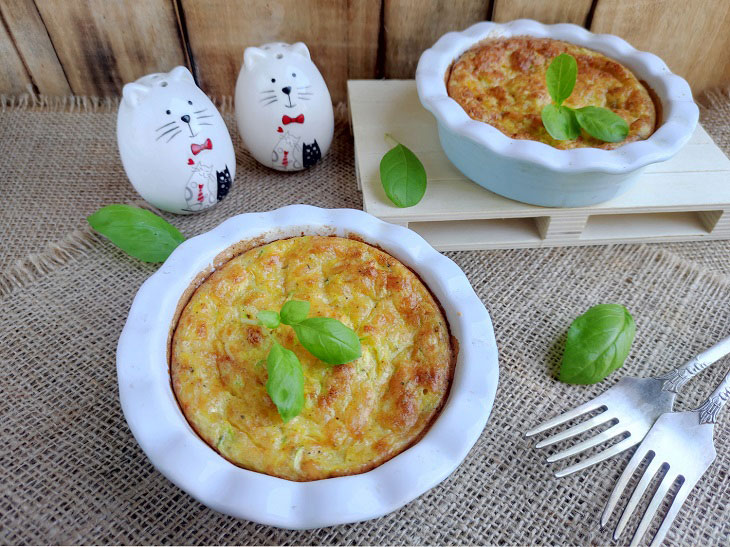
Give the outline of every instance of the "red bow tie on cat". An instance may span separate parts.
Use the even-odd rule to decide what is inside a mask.
[[[305,115],[301,114],[295,118],[291,118],[287,115],[283,115],[282,118],[282,122],[285,126],[291,123],[296,123],[303,124],[304,122],[304,116]]]
[[[191,144],[191,150],[193,155],[198,155],[201,151],[206,150],[212,150],[212,143],[210,139],[206,139],[204,143],[200,145],[196,144]]]

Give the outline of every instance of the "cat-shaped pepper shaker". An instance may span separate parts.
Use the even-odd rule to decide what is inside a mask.
[[[330,94],[322,76],[312,61],[306,45],[299,42],[291,45],[284,43],[271,43],[256,47],[248,47],[244,53],[244,61],[238,77],[235,93],[235,106],[237,122],[243,142],[255,159],[266,166],[283,171],[298,171],[316,164],[327,152],[332,142],[334,127],[334,116]]]
[[[150,74],[124,86],[117,122],[117,139],[123,165],[130,181],[139,194],[152,205],[169,212],[184,214],[201,211],[215,204],[227,195],[235,175],[235,155],[229,132],[219,112],[207,96],[197,87],[191,74],[184,66],[178,66],[168,73]]]

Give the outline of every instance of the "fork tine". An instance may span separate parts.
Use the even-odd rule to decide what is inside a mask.
[[[584,451],[610,439],[619,434],[625,431],[618,423],[605,431],[562,451],[552,455],[547,458],[547,463],[552,463],[566,458]]]
[[[631,542],[630,547],[636,547],[649,527],[655,515],[658,508],[677,477],[675,474],[670,475],[669,470],[656,490],[656,491],[640,522]]]
[[[661,468],[661,463],[655,454],[653,458],[649,463],[640,480],[633,492],[627,504],[622,513],[613,535],[615,541],[619,539],[626,525],[633,514],[636,507],[643,496],[646,490],[656,473]]]
[[[599,397],[570,410],[565,412],[557,416],[538,425],[525,433],[525,437],[529,437],[561,424],[581,415],[604,406]]]
[[[687,486],[686,482],[680,486],[660,527],[652,541],[650,547],[659,547],[672,524],[675,518],[689,494],[692,488]]]
[[[614,509],[624,490],[628,482],[640,464],[650,452],[642,452],[641,447],[634,453],[612,491],[608,501],[604,509],[601,519],[601,528],[603,529],[609,521]]]
[[[558,471],[554,473],[557,478],[561,478],[578,471],[584,469],[611,457],[629,448],[639,442],[642,439],[637,439],[633,436],[630,436],[622,441],[590,457],[583,461]]]
[[[608,415],[608,412],[602,412],[602,413],[590,419],[580,423],[566,430],[545,439],[537,443],[534,447],[539,449],[580,434],[590,429],[613,419],[613,417]]]

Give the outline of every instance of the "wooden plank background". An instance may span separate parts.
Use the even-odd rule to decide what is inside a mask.
[[[348,78],[412,78],[420,53],[446,31],[462,29],[479,20],[507,21],[518,18],[533,18],[547,23],[572,22],[598,32],[618,34],[640,49],[651,51],[663,58],[672,70],[687,78],[696,94],[718,85],[730,85],[730,0],[279,0],[272,2],[245,0],[0,0],[0,94],[17,95],[28,91],[51,96],[67,95],[118,96],[122,85],[152,71],[166,71],[181,63],[191,69],[203,91],[217,97],[232,95],[245,47],[271,41],[305,41],[329,85],[334,102],[344,101]]]

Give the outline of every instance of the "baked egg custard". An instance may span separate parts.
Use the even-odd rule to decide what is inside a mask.
[[[559,149],[568,149],[586,147],[613,149],[630,142],[646,139],[654,132],[657,121],[656,107],[647,89],[632,72],[618,62],[590,49],[554,39],[520,36],[486,40],[464,53],[453,63],[447,82],[448,95],[459,103],[472,119],[490,124],[510,138],[540,141]],[[552,60],[562,52],[574,56],[579,67],[574,91],[563,104],[572,108],[591,106],[607,108],[623,118],[629,125],[628,137],[620,142],[604,142],[594,138],[584,132],[575,140],[557,140],[551,137],[543,125],[541,115],[542,108],[552,102],[546,86],[546,71]]]
[[[306,481],[365,472],[390,459],[419,440],[442,409],[450,388],[458,348],[438,303],[417,275],[389,254],[358,240],[337,237],[301,236],[277,241],[250,249],[227,262],[201,283],[183,309],[172,337],[170,359],[172,385],[182,411],[200,437],[229,461],[247,469],[291,480]],[[284,324],[273,330],[249,323],[262,310],[279,310],[288,300],[305,300],[311,303],[310,316],[335,318],[354,330],[361,342],[361,357],[349,363],[332,367],[317,359],[300,345],[292,328]],[[266,358],[274,340],[295,353],[303,368],[305,404],[299,415],[284,423],[266,390],[267,375]]]

